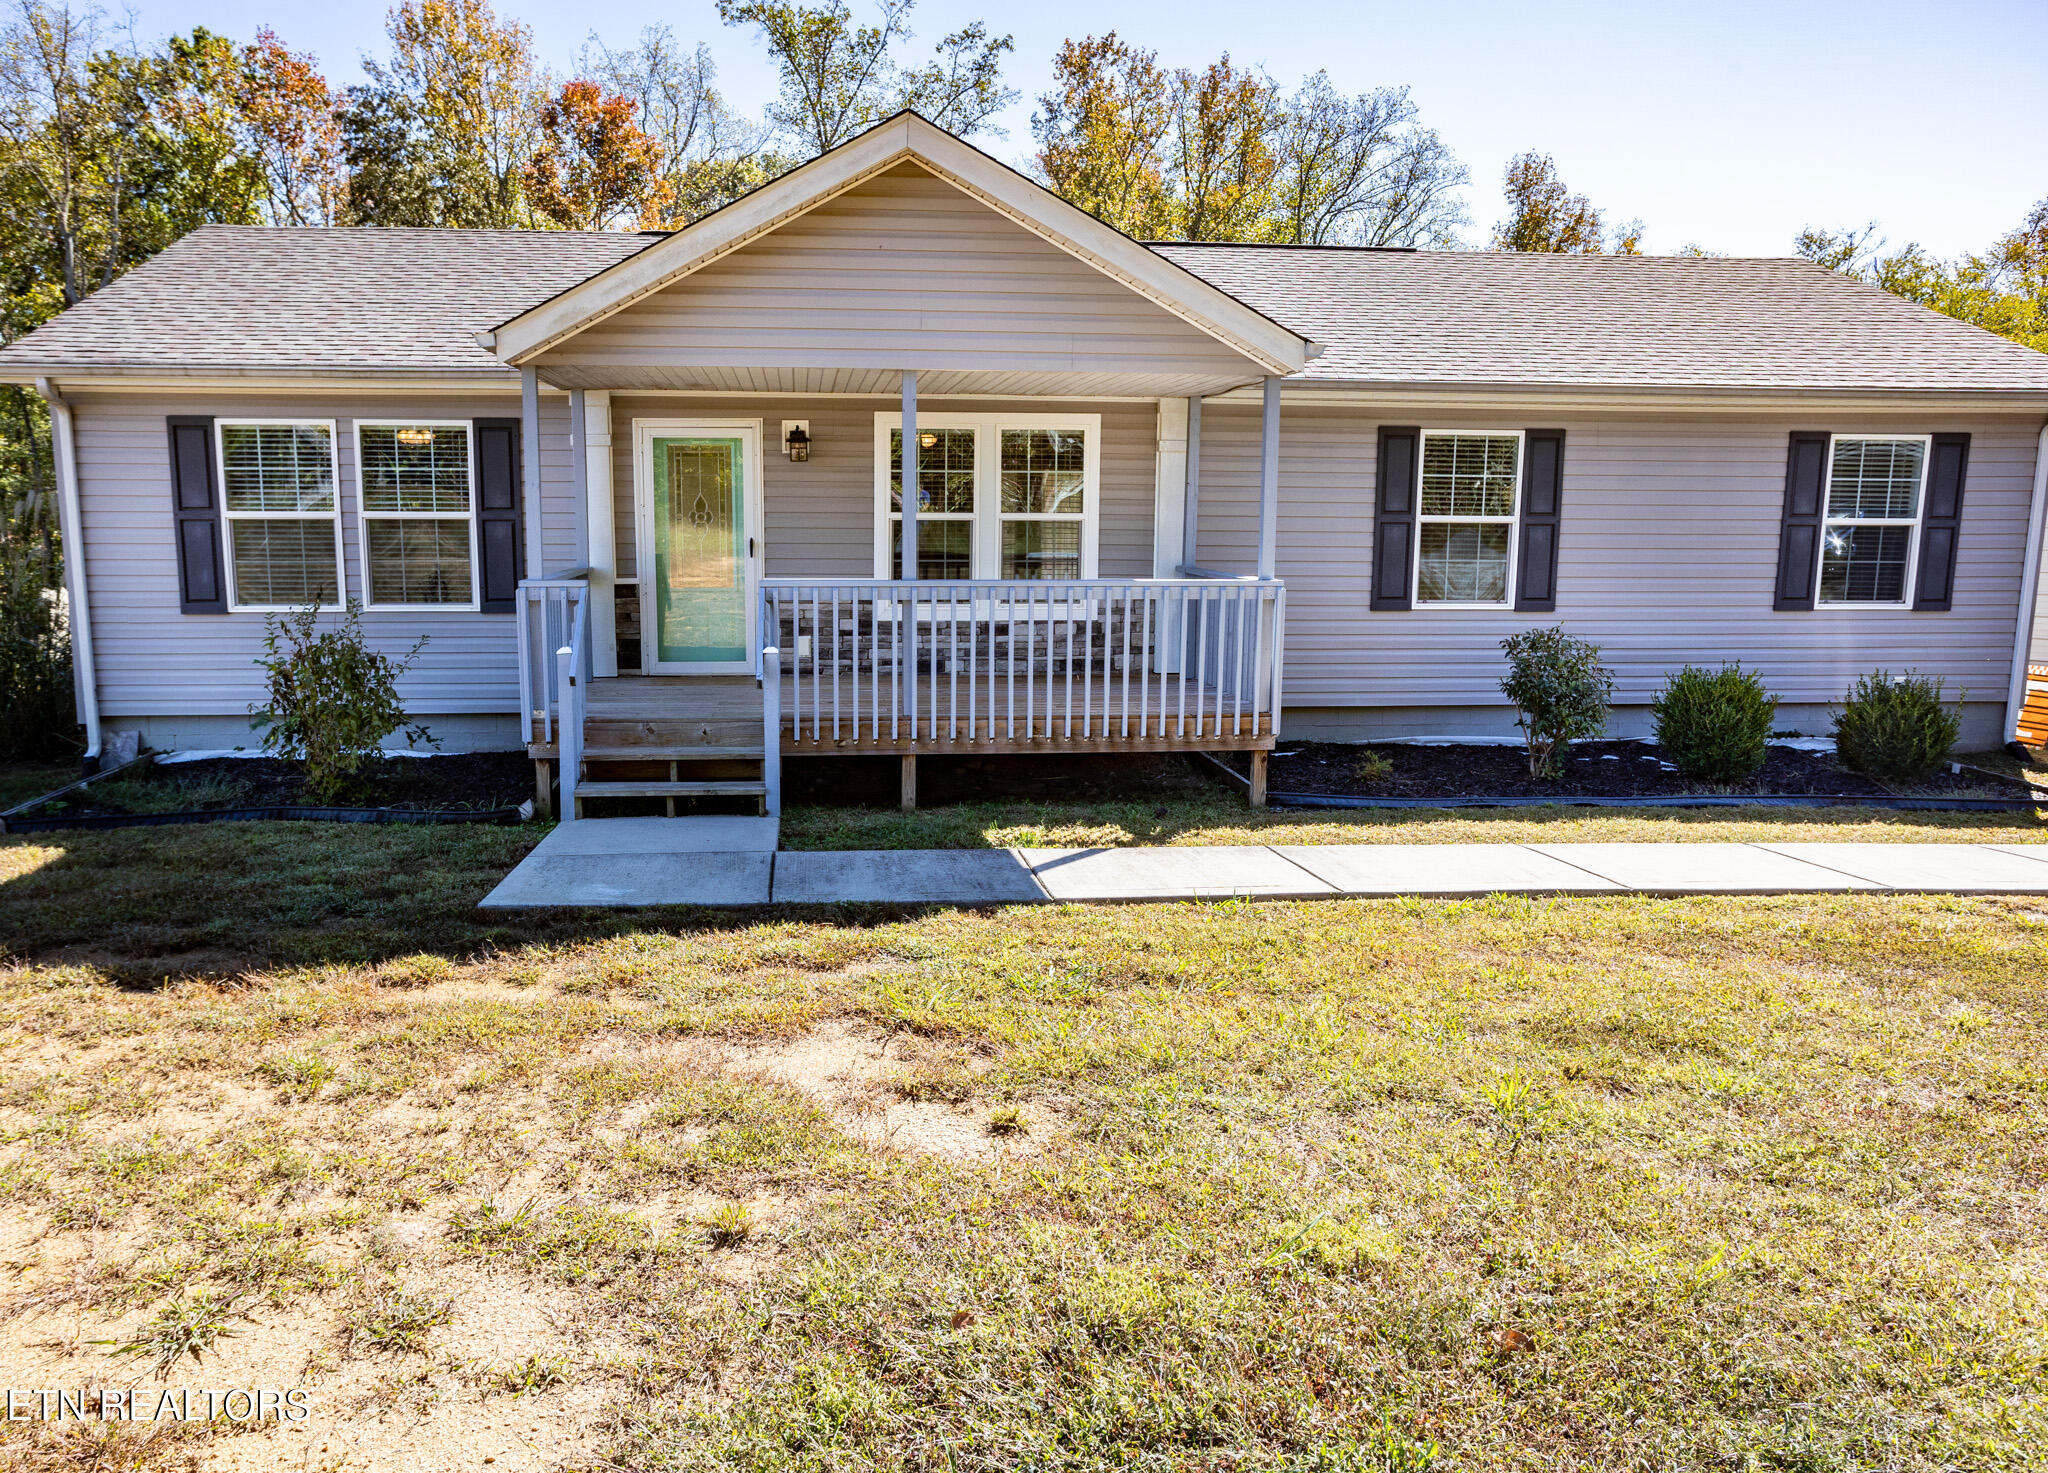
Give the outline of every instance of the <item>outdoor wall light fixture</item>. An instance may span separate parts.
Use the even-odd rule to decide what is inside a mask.
[[[798,463],[807,462],[810,457],[811,440],[807,428],[807,421],[784,422],[784,447],[789,459]]]

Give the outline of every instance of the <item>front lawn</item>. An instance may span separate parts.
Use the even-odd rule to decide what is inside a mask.
[[[263,824],[0,839],[0,1337],[0,1385],[308,1386],[309,1426],[0,1424],[0,1453],[31,1467],[952,1468],[2021,1470],[2048,1444],[2048,1157],[2047,911],[2037,899],[1870,896],[1196,904],[926,912],[479,914],[472,906],[537,831]],[[1833,824],[1771,816],[1350,820],[1330,834],[1593,837],[1573,824],[1799,825],[1802,837],[2040,837],[2039,829],[1893,814]],[[1223,798],[1153,816],[1040,808],[1049,830],[1278,835],[1307,815],[1249,815]],[[867,821],[1000,841],[1001,815],[940,811]]]

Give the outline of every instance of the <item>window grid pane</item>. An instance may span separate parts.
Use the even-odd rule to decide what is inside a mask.
[[[470,508],[468,427],[457,425],[373,425],[360,428],[364,511],[372,513],[410,512],[467,514]]]
[[[325,425],[257,424],[226,424],[221,427],[224,503],[229,512],[332,512],[335,503],[330,429]]]
[[[1003,523],[1000,576],[1005,579],[1027,580],[1072,579],[1081,577],[1081,523],[1077,520],[1035,520],[1007,520]]]
[[[1511,435],[1426,435],[1421,480],[1421,514],[1430,516],[1509,517],[1515,515],[1518,438]]]
[[[967,518],[929,519],[921,517],[918,523],[918,552],[916,578],[962,582],[971,577],[973,522]],[[891,565],[896,578],[905,577],[902,567],[902,523],[899,517],[891,520]]]
[[[1925,455],[1925,444],[1916,440],[1880,440],[1838,439],[1833,446],[1827,513],[1829,519],[1884,519],[1915,520]]]
[[[371,519],[365,526],[369,558],[369,601],[373,604],[468,604],[472,597],[469,524],[467,520]]]
[[[1425,523],[1420,527],[1418,569],[1418,601],[1429,603],[1504,603],[1507,597],[1510,530],[1505,524],[1465,523]]]
[[[1052,513],[1078,515],[1085,510],[1084,470],[1085,464],[1085,433],[1080,431],[1045,430],[1004,430],[1001,435],[1000,451],[1001,511],[1008,513]]]
[[[340,602],[335,562],[334,526],[331,520],[231,520],[235,594],[239,604],[269,606],[333,605]]]
[[[974,508],[975,432],[972,428],[920,429],[918,434],[918,507],[920,515],[945,513],[971,514]],[[899,428],[890,432],[890,509],[900,514],[902,503],[902,434]]]
[[[1819,594],[1823,602],[1903,602],[1905,595],[1907,570],[1913,527],[1899,526],[1838,524],[1828,527],[1824,540]]]

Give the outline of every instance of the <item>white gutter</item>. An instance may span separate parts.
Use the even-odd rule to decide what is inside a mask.
[[[86,733],[86,748],[82,758],[88,772],[96,765],[101,749],[101,729],[86,583],[84,545],[72,409],[49,378],[39,378],[35,386],[50,408],[54,459],[59,501],[59,512],[78,711]]]
[[[2008,741],[2017,739],[2018,719],[2026,698],[2027,674],[2043,552],[2043,528],[2048,519],[2048,426],[2044,426],[2039,435],[2033,490],[2022,571],[2020,599],[2005,721]]]

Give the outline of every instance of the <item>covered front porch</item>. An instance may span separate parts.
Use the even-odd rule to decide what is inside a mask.
[[[1275,574],[1280,380],[1310,356],[1305,339],[915,117],[906,114],[497,328],[489,345],[523,376],[523,485],[543,483],[542,393],[568,394],[573,497],[531,500],[518,604],[521,724],[535,761],[558,766],[565,813],[583,796],[751,796],[775,811],[783,756],[889,755],[902,758],[907,802],[920,755],[1245,749],[1255,753],[1255,796],[1279,728],[1286,594]],[[1218,568],[1203,564],[1199,417],[1207,398],[1262,395],[1254,539],[1238,514]]]

